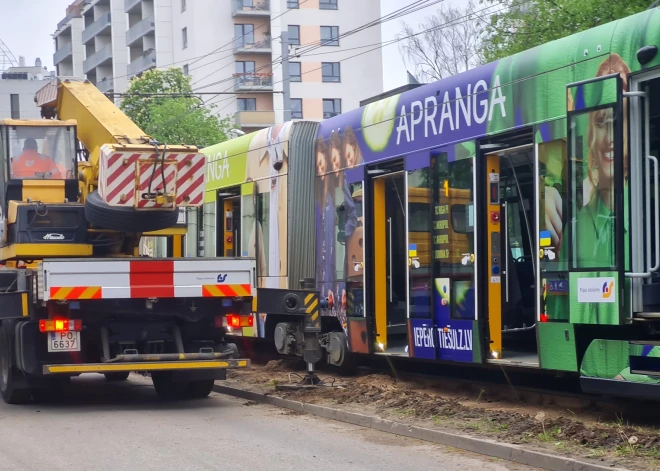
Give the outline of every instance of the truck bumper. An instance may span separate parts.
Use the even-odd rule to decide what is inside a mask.
[[[220,370],[246,368],[250,367],[250,360],[246,359],[232,359],[228,360],[192,361],[176,361],[133,362],[103,363],[75,364],[59,364],[43,365],[43,375],[61,374],[74,375],[85,373],[106,373],[129,372],[175,371],[206,370]]]

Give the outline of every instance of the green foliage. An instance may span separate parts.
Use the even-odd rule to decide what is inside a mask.
[[[484,0],[479,0],[483,5],[493,4],[494,9],[504,8],[503,12],[490,17],[487,28],[487,38],[484,42],[483,54],[487,61],[497,60],[557,39],[595,27],[642,11],[648,8],[653,0]]]
[[[171,68],[167,70],[149,70],[140,77],[132,80],[120,106],[123,112],[147,134],[164,144],[185,144],[205,147],[227,140],[229,131],[235,127],[230,117],[219,118],[211,112],[212,106],[205,106],[199,97],[194,96],[190,77],[184,75],[180,68]],[[143,96],[146,94],[162,94],[165,96]],[[169,96],[165,94],[191,95],[189,96]]]

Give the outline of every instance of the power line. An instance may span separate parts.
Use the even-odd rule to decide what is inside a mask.
[[[190,65],[194,64],[205,58],[217,53],[226,52],[234,47],[228,48],[226,47],[243,38],[250,33],[249,32],[234,38],[229,42],[210,52],[203,55],[178,61],[162,65],[156,68],[161,68],[170,67],[178,64],[187,63]],[[275,17],[271,18],[269,22],[279,18],[291,11],[291,9],[288,9]],[[196,70],[210,64],[212,64],[216,61],[212,61],[191,70]],[[131,74],[122,75],[113,77],[113,79],[123,78],[131,76]],[[257,30],[266,25],[266,23],[258,26],[252,30],[252,33]],[[299,3],[301,5],[310,0],[303,0]],[[233,52],[230,56],[226,56],[220,59],[226,58],[234,55]],[[189,61],[193,60],[193,62]]]
[[[402,36],[391,40],[385,43],[374,43],[375,48],[338,60],[339,63],[363,55],[399,42],[409,38],[434,31],[443,29],[461,24],[471,20],[476,15],[490,9],[496,5],[490,5],[479,10],[467,14],[461,17],[455,19],[449,23],[447,23],[429,28],[407,36]],[[321,70],[323,66],[301,73],[301,76],[316,71]],[[496,14],[506,9],[502,8],[496,11],[490,13],[492,14]],[[290,79],[285,79],[272,83],[274,85]],[[206,104],[211,104],[216,97],[215,97],[208,100]],[[224,81],[220,81],[213,84],[216,85]],[[228,106],[224,106],[220,111],[224,110]],[[502,0],[497,5],[503,5]],[[220,100],[219,102],[227,101],[228,99]]]
[[[298,58],[305,54],[307,47],[310,51],[322,47],[328,43],[337,40],[342,39],[375,26],[385,23],[385,22],[405,16],[411,13],[434,5],[445,0],[417,0],[410,5],[400,8],[386,15],[366,23],[345,33],[339,35],[335,38],[331,38],[314,42],[304,45],[303,50],[299,52],[297,51],[294,57]],[[269,68],[281,63],[282,57],[278,58],[254,70],[253,73]],[[227,78],[199,87],[200,89],[226,82],[232,80],[232,78]],[[223,66],[201,79],[196,81],[197,83],[213,74],[221,70],[225,67]]]
[[[339,63],[358,57],[399,42],[409,38],[434,31],[456,26],[471,20],[474,17],[494,7],[496,5],[490,5],[479,10],[471,12],[461,17],[455,19],[448,23],[444,23],[418,32],[407,36],[402,36],[389,41],[385,43],[377,43],[376,47],[339,60]],[[197,106],[206,106],[230,100],[234,97],[226,98],[213,103],[217,96],[215,96]],[[162,126],[185,116],[186,114],[175,116],[175,117],[161,125]],[[323,69],[321,67],[301,73],[302,75]],[[218,114],[229,106],[233,102],[230,102],[215,113]],[[496,14],[507,9],[505,7],[489,13]],[[285,79],[273,83],[273,85],[284,82],[291,79]],[[496,3],[502,5],[502,0]]]

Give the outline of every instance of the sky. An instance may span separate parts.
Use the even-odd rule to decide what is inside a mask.
[[[44,66],[53,71],[52,57],[54,50],[52,35],[59,21],[65,17],[65,9],[73,0],[0,0],[0,38],[13,53],[16,58],[20,55],[25,56],[27,65],[33,65],[36,58],[40,57]],[[396,43],[383,48],[384,80],[385,91],[403,85],[407,82],[406,71]],[[438,4],[405,16],[403,19],[415,27],[427,16],[432,15],[437,10]],[[382,27],[383,41],[392,40],[401,30],[401,18],[384,23]],[[411,0],[381,0],[381,15],[385,15],[413,1]],[[458,5],[462,0],[445,0],[446,4]]]

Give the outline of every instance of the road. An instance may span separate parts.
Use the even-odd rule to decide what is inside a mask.
[[[34,404],[22,406],[9,406],[0,401],[0,470],[46,470],[50,471],[139,469],[144,470],[184,470],[279,471],[309,466],[326,471],[439,470],[451,471],[492,470],[526,470],[530,468],[453,449],[267,406],[254,404],[214,393],[204,400],[175,403],[162,402],[155,396],[150,380],[133,374],[127,382],[107,384],[102,377],[91,376],[75,379],[65,401],[54,404]]]

